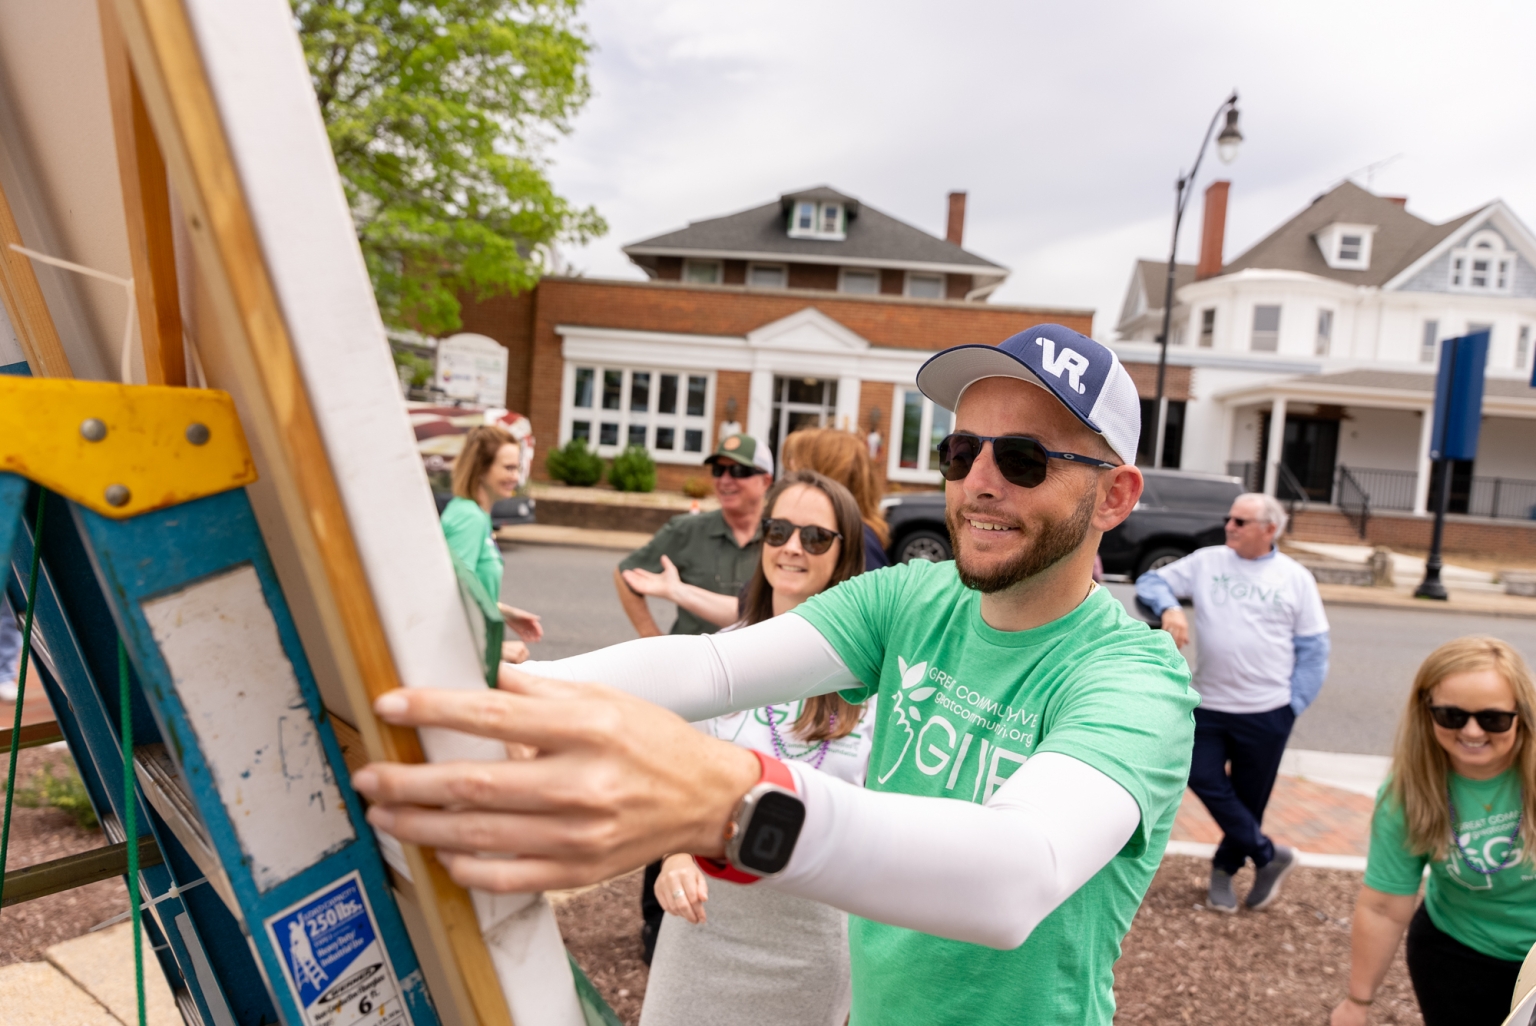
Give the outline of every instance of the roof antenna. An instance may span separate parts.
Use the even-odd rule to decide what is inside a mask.
[[[1399,153],[1367,165],[1349,173],[1345,176],[1345,180],[1353,179],[1355,176],[1363,173],[1366,177],[1366,191],[1373,191],[1373,180],[1376,173],[1380,170],[1402,158],[1405,154],[1399,151]]]

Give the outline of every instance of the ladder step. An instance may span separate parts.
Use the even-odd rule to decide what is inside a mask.
[[[16,736],[15,748],[22,749],[45,745],[64,740],[64,736],[56,720],[22,726]],[[13,729],[7,728],[0,731],[0,754],[8,754],[13,745]]]
[[[11,871],[5,875],[3,906],[9,906],[126,874],[128,869],[128,847],[126,841]],[[141,867],[162,864],[162,855],[152,835],[139,837],[139,862]]]

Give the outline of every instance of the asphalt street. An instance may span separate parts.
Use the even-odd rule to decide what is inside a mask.
[[[1512,642],[1536,662],[1536,620],[1479,616],[1469,614],[1329,605],[1332,651],[1330,673],[1319,698],[1297,723],[1291,740],[1294,747],[1327,751],[1389,755],[1398,718],[1416,667],[1433,648],[1451,638],[1474,633],[1491,634]],[[505,547],[506,571],[501,600],[542,615],[546,640],[533,647],[534,658],[558,658],[625,641],[635,636],[615,597],[611,574],[622,553],[607,550],[528,545]],[[674,618],[671,604],[651,599],[653,614],[664,630]],[[1111,592],[1127,603],[1132,592],[1129,585],[1110,585]]]

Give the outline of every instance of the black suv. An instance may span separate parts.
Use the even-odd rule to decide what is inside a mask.
[[[1240,478],[1193,472],[1142,468],[1146,486],[1140,503],[1124,522],[1104,536],[1100,549],[1104,572],[1134,577],[1172,562],[1197,548],[1224,543],[1224,519],[1234,499],[1244,491]],[[882,504],[891,530],[890,556],[897,563],[921,558],[940,562],[952,558],[952,550],[944,519],[944,495],[940,492],[898,494],[887,497]]]

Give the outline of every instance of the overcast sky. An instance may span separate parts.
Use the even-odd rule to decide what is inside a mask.
[[[1238,88],[1245,145],[1230,167],[1208,153],[1196,189],[1221,176],[1233,181],[1226,250],[1229,260],[1345,175],[1366,186],[1365,166],[1402,154],[1374,174],[1374,191],[1407,197],[1410,212],[1439,222],[1500,197],[1529,225],[1536,225],[1536,3],[1293,0],[1269,5],[1185,2],[1049,3],[881,0],[589,0],[583,13],[597,47],[591,70],[596,94],[574,128],[548,152],[555,185],[574,202],[595,204],[611,225],[607,237],[565,255],[588,276],[642,277],[618,247],[702,219],[762,204],[793,188],[827,183],[922,229],[942,236],[947,191],[969,191],[966,247],[1013,270],[992,301],[1093,307],[1098,337],[1110,339],[1135,257],[1166,258],[1176,174],[1191,164],[1208,121],[1230,89]],[[1186,216],[1179,258],[1195,260],[1200,219],[1198,194]]]

